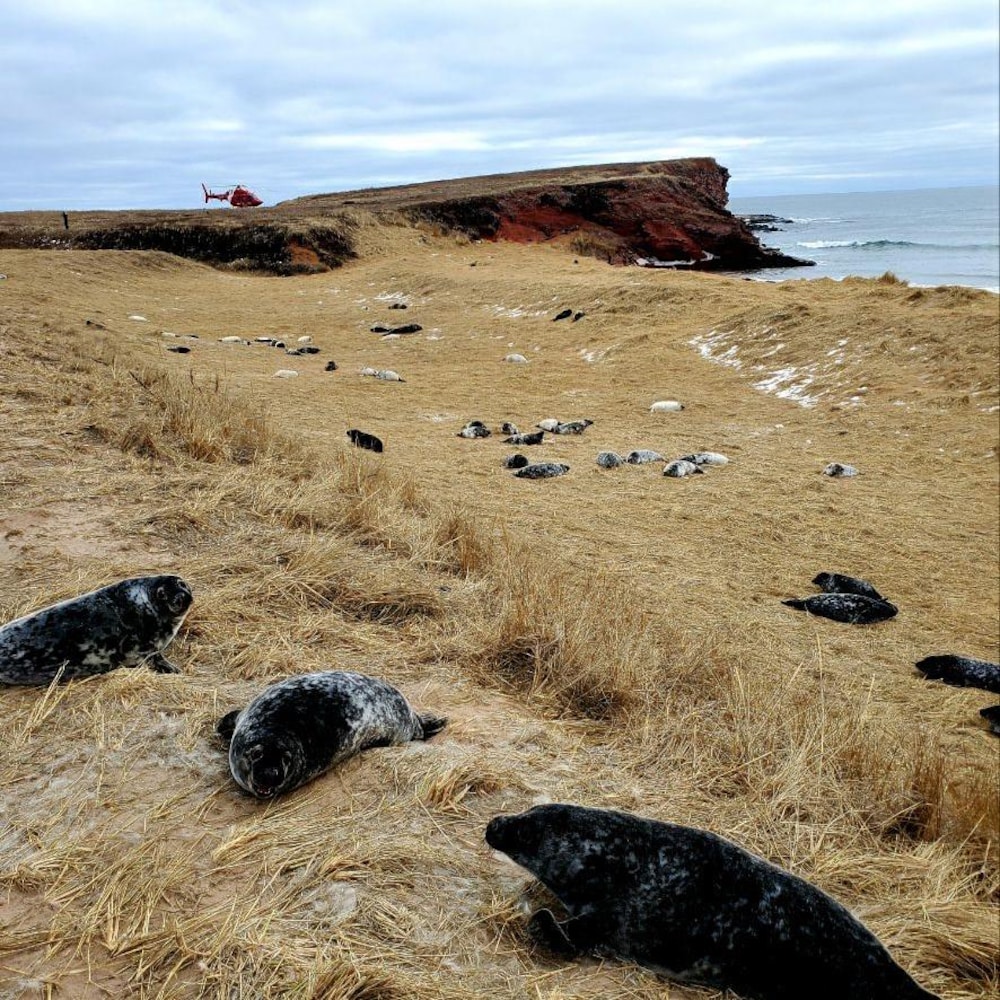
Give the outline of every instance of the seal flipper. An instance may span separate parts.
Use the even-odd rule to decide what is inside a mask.
[[[444,729],[448,721],[447,717],[439,717],[429,714],[424,715],[417,715],[423,730],[423,735],[418,739],[427,740],[437,734]]]
[[[222,717],[216,724],[216,732],[220,739],[228,746],[231,742],[241,710],[233,710]]]
[[[143,661],[153,672],[167,674],[172,673],[176,674],[181,672],[178,668],[164,657],[161,653],[157,652],[152,654]]]
[[[546,950],[554,954],[566,957],[575,957],[581,953],[567,933],[565,927],[570,921],[561,924],[550,909],[542,909],[535,912],[528,921],[528,931],[533,940],[542,946]]]
[[[806,610],[806,603],[804,599],[788,599],[780,601],[782,604],[798,610]]]
[[[580,914],[559,923],[552,911],[546,908],[536,911],[529,920],[528,929],[533,939],[552,953],[567,957],[574,957],[584,953],[594,953],[607,939],[607,930],[599,914],[595,912]]]

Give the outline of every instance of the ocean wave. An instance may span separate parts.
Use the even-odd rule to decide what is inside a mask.
[[[808,249],[853,248],[862,249],[866,248],[881,249],[893,247],[907,247],[931,250],[942,250],[954,252],[983,250],[990,251],[1000,249],[1000,244],[938,244],[901,240],[883,240],[825,240],[803,241],[797,242],[797,246]]]

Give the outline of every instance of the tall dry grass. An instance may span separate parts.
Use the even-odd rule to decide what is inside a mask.
[[[15,314],[2,367],[9,376],[0,477],[9,522],[27,525],[4,544],[32,546],[0,588],[0,608],[9,615],[147,568],[181,573],[195,585],[195,605],[170,654],[183,671],[174,677],[129,670],[44,691],[4,690],[10,738],[0,743],[0,890],[0,988],[13,995],[312,998],[647,997],[702,995],[617,964],[561,963],[533,949],[523,933],[522,898],[538,898],[526,875],[492,858],[481,839],[488,817],[544,800],[581,801],[711,828],[816,882],[855,909],[917,977],[947,1000],[991,996],[997,991],[997,766],[985,733],[969,726],[959,739],[936,718],[920,718],[901,675],[861,669],[865,656],[908,653],[890,633],[848,634],[772,611],[786,578],[762,577],[768,601],[700,615],[719,562],[704,541],[700,558],[649,564],[623,524],[613,546],[629,559],[582,556],[587,540],[554,527],[582,494],[519,493],[510,515],[460,502],[393,451],[381,457],[307,437],[273,397],[265,404],[210,367],[169,373],[139,339],[104,336],[55,319],[45,332]],[[416,707],[450,716],[449,728],[432,742],[365,754],[272,806],[250,801],[235,789],[213,730],[215,719],[282,675],[336,668],[365,670],[398,683]],[[729,502],[724,493],[647,494],[643,479],[588,482],[590,491],[614,488],[624,511],[656,504],[685,521],[665,522],[657,546],[671,548]],[[742,542],[787,546],[789,513],[757,512]],[[778,289],[768,309],[807,327],[819,308],[789,309]],[[944,692],[941,717],[961,719],[971,703],[969,692]],[[766,470],[746,486],[735,473],[726,484],[743,506],[766,484]],[[734,558],[725,568],[733,589],[760,566]],[[553,532],[526,531],[535,503]],[[822,497],[827,524],[839,517],[839,494]],[[822,544],[846,553],[836,531],[822,526]],[[690,615],[677,614],[676,589],[692,593]],[[807,511],[793,521],[800,535],[817,530]],[[722,317],[739,312],[731,296],[717,306]],[[69,547],[74,525],[92,549]],[[623,350],[648,351],[657,349],[653,338]],[[851,504],[882,503],[856,490]]]

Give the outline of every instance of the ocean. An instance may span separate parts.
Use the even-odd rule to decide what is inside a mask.
[[[765,280],[777,280],[828,277],[838,279],[851,275],[874,278],[888,272],[916,286],[965,285],[1000,292],[1000,188],[992,186],[878,192],[730,198],[729,209],[736,215],[763,214],[779,216],[778,232],[755,231],[761,242],[791,255],[815,261],[816,267],[765,270],[756,275]]]

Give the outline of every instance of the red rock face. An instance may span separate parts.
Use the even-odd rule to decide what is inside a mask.
[[[590,182],[523,187],[490,195],[413,205],[415,213],[465,231],[476,238],[527,243],[565,239],[576,252],[591,253],[615,263],[644,263],[651,266],[684,266],[702,269],[742,270],[807,263],[762,246],[745,224],[726,210],[728,171],[709,157],[642,165],[644,171]]]

